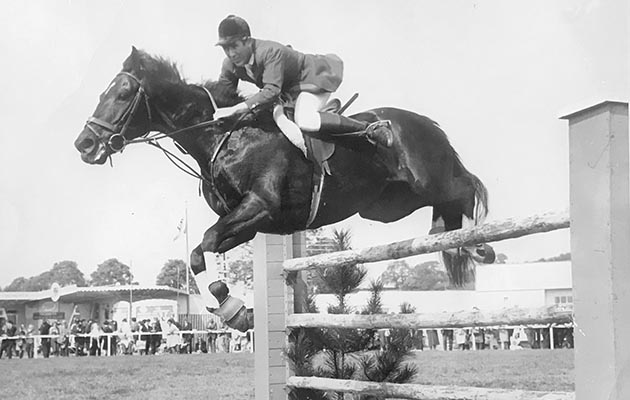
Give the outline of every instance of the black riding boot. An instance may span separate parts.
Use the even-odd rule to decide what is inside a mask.
[[[391,131],[391,126],[390,122],[386,120],[369,123],[352,119],[338,114],[319,112],[321,122],[320,131],[333,135],[350,134],[356,133],[359,136],[365,136],[370,142],[381,145],[385,147],[391,147],[393,140],[393,135]]]

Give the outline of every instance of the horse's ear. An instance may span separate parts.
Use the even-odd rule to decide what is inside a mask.
[[[131,54],[129,56],[123,65],[124,68],[128,68],[132,70],[138,71],[142,70],[141,53],[135,46],[132,46]]]

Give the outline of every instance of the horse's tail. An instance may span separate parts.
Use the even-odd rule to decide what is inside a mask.
[[[467,178],[473,189],[474,199],[474,204],[471,217],[473,220],[475,225],[483,223],[489,211],[488,200],[488,190],[481,180],[475,175],[466,169],[457,153],[455,153],[455,168],[454,170],[455,174]]]
[[[488,191],[486,187],[480,179],[475,175],[471,173],[470,178],[472,184],[474,188],[475,198],[475,203],[473,217],[475,225],[479,224],[484,222],[487,215],[489,211],[488,202]]]
[[[467,170],[462,163],[458,155],[455,152],[455,162],[454,175],[460,177],[462,182],[467,182],[471,189],[466,197],[460,200],[459,204],[455,205],[451,203],[448,211],[441,207],[435,207],[434,212],[442,215],[449,214],[453,217],[450,222],[446,221],[445,227],[446,231],[462,228],[461,221],[461,217],[465,215],[473,220],[474,226],[484,222],[489,210],[488,203],[488,190],[481,180],[475,175]],[[451,282],[457,286],[463,286],[465,283],[474,279],[474,262],[472,256],[466,251],[459,249],[456,251],[442,252],[442,259],[448,273]]]

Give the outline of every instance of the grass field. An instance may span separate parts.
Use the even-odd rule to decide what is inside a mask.
[[[0,360],[0,387],[2,399],[70,399],[75,400],[92,399],[96,400],[113,399],[205,399],[246,400],[254,398],[254,357],[251,353],[221,354],[168,355],[156,356],[85,357]],[[471,386],[551,391],[573,391],[573,350],[521,350],[517,351],[489,351],[417,352],[415,357],[419,367],[419,374],[414,383]]]

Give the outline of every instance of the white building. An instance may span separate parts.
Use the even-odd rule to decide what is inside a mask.
[[[383,309],[389,313],[398,313],[402,303],[406,302],[415,307],[417,313],[429,313],[471,311],[475,308],[484,311],[498,310],[511,307],[530,308],[557,305],[564,306],[568,310],[572,310],[572,282],[570,261],[536,263],[477,265],[475,290],[413,291],[385,290],[382,294]],[[364,307],[371,294],[368,289],[349,295],[348,303],[358,311]],[[333,295],[323,294],[316,297],[316,303],[321,313],[326,311],[328,305],[337,303]]]

